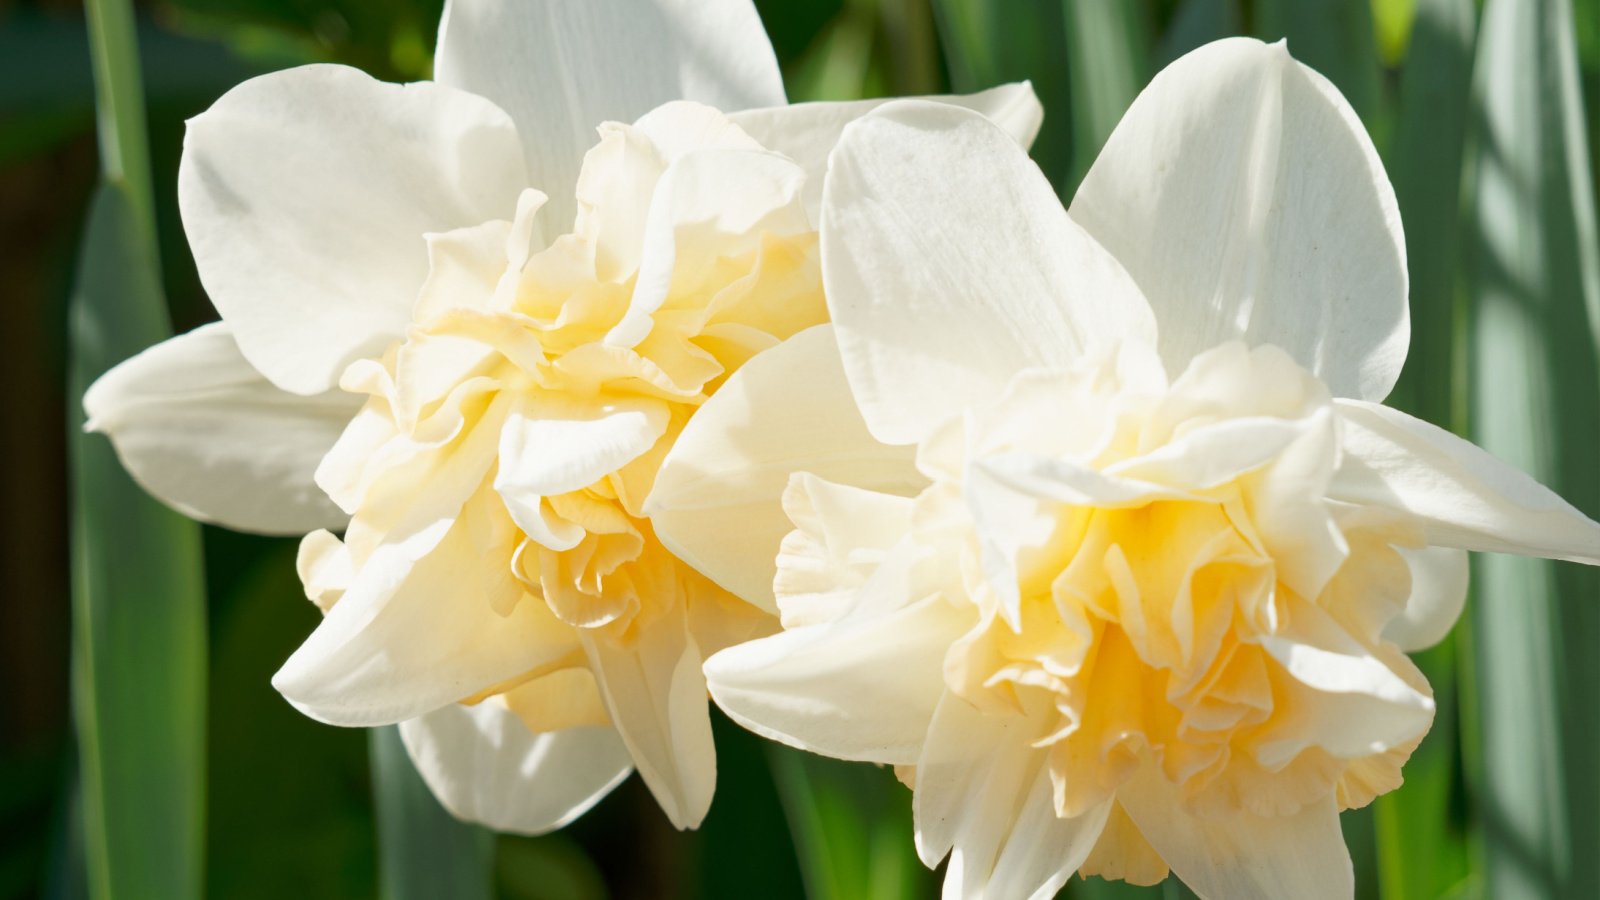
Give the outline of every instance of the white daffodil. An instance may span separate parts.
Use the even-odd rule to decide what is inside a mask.
[[[1159,74],[1119,125],[1068,211],[1014,142],[978,116],[912,101],[886,106],[849,127],[832,155],[821,213],[824,280],[833,323],[799,335],[737,372],[683,433],[657,479],[657,534],[713,579],[765,604],[775,591],[748,588],[772,578],[786,631],[717,653],[705,666],[714,699],[755,732],[825,755],[894,765],[913,787],[918,850],[930,867],[948,855],[947,898],[1049,898],[1075,871],[1148,884],[1172,871],[1205,898],[1350,897],[1354,884],[1337,814],[1392,789],[1435,714],[1429,686],[1403,652],[1439,639],[1462,609],[1468,549],[1600,562],[1600,527],[1524,475],[1447,432],[1380,405],[1401,368],[1409,333],[1404,245],[1393,192],[1358,118],[1329,82],[1275,46],[1238,38],[1201,47]],[[774,564],[724,554],[711,523],[724,515],[793,525]],[[883,492],[893,469],[915,452],[907,490]],[[710,476],[739,493],[703,490]]]
[[[307,66],[246,81],[189,124],[179,181],[181,212],[203,283],[224,320],[150,349],[104,376],[84,399],[93,427],[110,434],[130,471],[155,494],[195,517],[254,532],[305,534],[298,565],[308,594],[327,616],[273,680],[294,706],[327,723],[361,726],[396,722],[423,776],[450,810],[502,829],[537,833],[579,815],[636,767],[676,826],[695,827],[708,809],[716,773],[701,660],[709,652],[777,627],[771,617],[707,581],[662,549],[642,511],[660,461],[693,412],[748,358],[824,318],[814,217],[826,156],[844,126],[875,103],[787,105],[772,50],[750,0],[451,0],[440,29],[435,82],[395,86],[341,66]],[[1039,126],[1040,107],[1025,83],[947,101],[988,112],[1026,143]]]

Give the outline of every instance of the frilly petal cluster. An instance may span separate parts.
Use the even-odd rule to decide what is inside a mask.
[[[913,790],[917,848],[930,868],[948,857],[946,898],[1049,898],[1075,873],[1151,884],[1172,872],[1206,898],[1350,898],[1355,888],[1337,814],[1392,789],[1435,715],[1431,689],[1405,653],[1441,638],[1461,612],[1469,551],[1513,552],[1600,564],[1600,527],[1531,479],[1463,440],[1380,404],[1398,376],[1409,337],[1405,249],[1393,192],[1366,132],[1337,90],[1278,46],[1231,38],[1176,60],[1136,100],[1066,209],[1025,153],[982,117],[913,100],[886,105],[848,127],[831,157],[820,211],[823,278],[831,324],[804,331],[737,371],[687,426],[657,477],[655,528],[663,542],[722,586],[779,611],[784,631],[715,653],[705,664],[712,697],[735,719],[762,735],[829,756],[892,765]],[[730,515],[780,533],[775,559],[725,553],[714,525]]]

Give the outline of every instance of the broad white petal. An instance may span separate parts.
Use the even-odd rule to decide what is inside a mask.
[[[1442,641],[1460,617],[1465,605],[1470,581],[1470,565],[1466,551],[1445,547],[1428,547],[1419,549],[1397,548],[1397,552],[1406,560],[1412,575],[1411,594],[1403,610],[1384,629],[1382,637],[1408,652],[1423,650]]]
[[[950,900],[980,897],[1049,899],[1087,859],[1103,829],[1112,804],[1109,800],[1073,819],[1056,816],[1047,751],[1032,746],[1048,729],[1048,724],[1022,715],[988,716],[958,695],[947,692],[940,702],[917,768],[914,807],[917,846],[924,863],[934,868],[947,853],[951,856],[943,893]]]
[[[924,101],[895,101],[859,119],[846,129],[831,159],[821,217],[824,282],[849,381],[873,435],[889,443],[913,443],[974,402],[997,397],[1015,373],[1031,366],[1069,366],[1086,351],[1128,339],[1155,342],[1155,324],[1149,308],[1120,264],[1067,216],[1045,177],[1009,135],[975,111]]]
[[[445,531],[428,550],[426,531],[407,542],[381,545],[363,564],[354,581],[315,630],[273,677],[273,686],[306,715],[331,724],[357,726],[389,724],[422,715],[538,669],[569,662],[578,648],[571,628],[556,620],[545,604],[528,595],[509,601],[510,615],[496,613],[498,591],[519,589],[508,571],[485,565],[481,526],[465,519],[437,524],[428,531]]]
[[[1186,885],[1205,900],[1320,900],[1349,900],[1354,891],[1353,871],[1332,795],[1289,816],[1261,817],[1242,812],[1218,821],[1194,817],[1184,811],[1180,791],[1165,781],[1156,765],[1146,765],[1118,791],[1117,798],[1152,847]]]
[[[709,808],[715,785],[715,757],[701,653],[689,630],[681,608],[642,626],[629,646],[618,646],[606,638],[583,632],[582,641],[605,707],[642,777],[672,824],[679,829],[697,828]]]
[[[532,835],[545,833],[570,823],[619,785],[632,770],[632,762],[620,738],[612,728],[591,726],[534,734],[495,697],[474,706],[452,704],[420,717],[399,723],[401,738],[417,770],[441,804],[457,818],[486,825],[498,831]]]
[[[892,493],[909,493],[922,485],[909,449],[881,444],[869,435],[849,391],[830,327],[818,325],[758,355],[731,376],[692,417],[664,461],[646,508],[658,537],[676,555],[726,589],[768,611],[776,611],[772,586],[779,543],[793,527],[780,501],[792,473],[803,470],[835,482]]]
[[[533,183],[551,196],[552,235],[570,230],[573,214],[572,195],[583,153],[595,143],[595,127],[608,120],[631,122],[656,105],[687,98],[727,111],[784,104],[785,98],[776,59],[751,0],[449,0],[440,26],[434,73],[438,81],[485,96],[509,112],[521,130]]]
[[[481,98],[434,83],[391,85],[341,65],[310,65],[253,78],[230,91],[188,124],[178,183],[180,210],[202,283],[250,362],[280,388],[309,395],[330,389],[351,360],[378,356],[402,334],[429,268],[425,235],[512,217],[528,178],[516,129],[507,114]]]
[[[348,518],[314,482],[315,469],[362,405],[362,398],[336,390],[312,396],[293,395],[273,385],[244,359],[226,325],[211,324],[163,342],[118,365],[95,382],[83,397],[88,429],[107,433],[129,473],[147,490],[186,515],[239,530],[272,534],[301,534],[321,528],[342,529]]]
[[[863,587],[856,608],[833,623],[794,629],[733,647],[711,656],[704,669],[712,697],[731,718],[758,734],[798,748],[838,758],[900,765],[916,763],[943,686],[943,659],[948,648],[972,623],[972,615],[956,609],[940,596],[912,597],[907,568],[915,561],[905,558],[887,560]]]
[[[1600,526],[1527,475],[1471,443],[1431,424],[1378,404],[1353,401],[1339,401],[1344,459],[1329,492],[1333,499],[1394,510],[1414,516],[1424,525],[1429,544],[1475,551],[1505,552],[1600,565]]]
[[[1394,193],[1370,139],[1349,104],[1325,78],[1291,58],[1285,45],[1235,38],[1210,43],[1182,57],[1157,75],[1125,114],[1078,190],[1070,214],[1125,266],[1157,313],[1163,355],[1170,371],[1180,371],[1193,356],[1229,339],[1279,345],[1328,383],[1336,395],[1382,400],[1399,374],[1409,340],[1405,247]]]
[[[732,114],[729,118],[763,146],[781,153],[800,164],[806,173],[805,199],[807,207],[814,214],[820,202],[828,158],[847,125],[889,101],[881,99],[839,102],[819,101],[747,110]],[[976,110],[1007,132],[1024,148],[1030,147],[1039,131],[1044,115],[1043,108],[1029,81],[1001,85],[974,94],[930,96],[923,99]]]

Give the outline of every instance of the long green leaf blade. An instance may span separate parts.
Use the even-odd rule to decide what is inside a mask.
[[[201,896],[204,797],[205,607],[198,527],[150,498],[127,477],[105,437],[83,434],[80,397],[90,381],[111,365],[167,335],[161,289],[130,197],[122,185],[102,184],[92,205],[70,308],[72,349],[68,420],[72,423],[73,690],[83,789],[85,848],[92,896],[98,898],[157,897],[178,900]]]
[[[485,829],[458,821],[442,808],[413,766],[395,725],[370,730],[369,741],[379,844],[379,887],[382,900],[428,900],[445,897],[454,900],[487,900],[493,896],[492,869],[495,836]]]
[[[917,858],[912,835],[910,792],[897,785],[889,771],[862,764],[828,759],[773,745],[767,753],[795,846],[808,897],[812,900],[911,900],[931,895],[931,875]]]
[[[1072,181],[1074,186],[1088,170],[1119,120],[1150,77],[1147,29],[1141,17],[1141,5],[1127,0],[1063,0],[1070,88],[1070,108],[1072,132]]]
[[[1409,57],[1401,79],[1401,105],[1390,168],[1408,238],[1408,265],[1411,287],[1412,343],[1402,380],[1389,402],[1443,427],[1461,429],[1464,425],[1456,410],[1456,336],[1458,322],[1461,173],[1468,115],[1477,13],[1472,0],[1421,0],[1415,11]],[[1457,644],[1453,636],[1416,658],[1434,689],[1438,712],[1432,730],[1405,767],[1403,787],[1375,802],[1379,882],[1384,900],[1432,900],[1462,883],[1469,875],[1468,833],[1460,793],[1456,667]]]
[[[1490,0],[1484,11],[1477,55],[1473,284],[1472,409],[1476,441],[1550,485],[1592,516],[1600,506],[1600,472],[1593,450],[1600,442],[1600,390],[1593,316],[1600,305],[1600,259],[1570,2],[1566,0]],[[1484,830],[1485,895],[1505,899],[1600,896],[1600,817],[1600,773],[1592,758],[1600,730],[1599,612],[1596,572],[1576,566],[1488,555],[1478,561],[1473,635],[1479,722],[1465,746],[1473,758]]]
[[[68,420],[70,428],[73,590],[73,695],[82,782],[84,849],[91,897],[157,897],[183,900],[201,895],[203,860],[206,635],[204,587],[198,526],[152,500],[127,477],[104,438],[82,434],[82,392],[107,368],[171,334],[160,279],[140,72],[131,5],[125,0],[91,0],[88,8],[104,179],[91,206],[69,309]]]

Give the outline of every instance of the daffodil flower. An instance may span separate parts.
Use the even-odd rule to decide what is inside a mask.
[[[949,855],[946,898],[1049,898],[1074,872],[1150,884],[1173,872],[1205,898],[1350,898],[1354,882],[1337,815],[1399,785],[1402,765],[1434,719],[1431,689],[1404,652],[1440,639],[1461,612],[1470,550],[1600,562],[1600,527],[1534,481],[1453,435],[1380,404],[1400,371],[1409,335],[1405,249],[1394,195],[1368,136],[1336,88],[1277,46],[1236,38],[1201,47],[1160,73],[1125,115],[1067,211],[1015,142],[977,116],[912,100],[883,107],[849,127],[832,155],[820,215],[824,281],[833,324],[803,332],[736,373],[683,433],[656,481],[657,535],[713,579],[781,612],[785,631],[716,653],[705,665],[714,700],[756,733],[829,756],[893,765],[913,789],[917,848],[929,867]],[[727,517],[788,531],[773,562],[725,553],[711,524]]]
[[[814,219],[825,158],[845,124],[875,103],[787,105],[772,50],[749,0],[452,0],[441,24],[434,82],[392,86],[343,66],[306,66],[246,81],[189,124],[179,178],[180,208],[202,281],[224,320],[158,345],[107,374],[85,397],[92,427],[109,433],[131,473],[154,494],[195,517],[254,532],[304,534],[298,572],[326,618],[273,680],[288,701],[318,720],[352,727],[396,723],[421,773],[449,810],[505,830],[543,832],[579,815],[636,768],[677,827],[697,826],[710,803],[716,773],[701,660],[709,652],[776,627],[770,617],[687,568],[661,546],[642,512],[660,460],[696,409],[748,358],[824,318]],[[985,111],[1028,142],[1039,125],[1040,107],[1025,83],[946,101]]]

